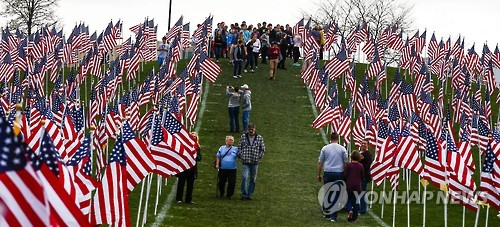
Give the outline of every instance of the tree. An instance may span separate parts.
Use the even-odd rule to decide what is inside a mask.
[[[304,17],[309,18],[316,24],[321,25],[326,25],[332,22],[337,22],[341,35],[346,36],[348,32],[365,22],[369,25],[372,37],[376,39],[381,32],[388,27],[396,27],[405,31],[409,29],[412,23],[411,14],[413,6],[408,5],[405,1],[399,0],[321,0],[315,3],[315,8],[311,11],[303,11]]]
[[[24,31],[29,35],[31,35],[32,31],[36,29],[45,24],[54,25],[57,21],[55,14],[55,10],[58,4],[58,0],[0,0],[0,3],[2,3],[2,10],[0,11],[0,15],[5,17],[9,19],[9,26],[12,28],[19,28]]]

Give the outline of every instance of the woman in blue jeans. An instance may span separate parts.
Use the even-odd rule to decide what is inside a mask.
[[[228,86],[226,88],[226,94],[229,99],[228,108],[229,115],[230,121],[230,132],[239,132],[240,130],[238,117],[239,113],[240,101],[240,95],[238,87],[234,87]]]

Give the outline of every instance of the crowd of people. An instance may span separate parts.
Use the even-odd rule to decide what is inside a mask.
[[[256,27],[249,25],[244,21],[240,24],[235,22],[229,26],[222,22],[218,23],[215,29],[213,36],[212,50],[217,63],[222,58],[229,58],[229,64],[234,65],[233,76],[236,79],[241,78],[241,71],[253,73],[258,69],[258,64],[266,64],[270,61],[270,80],[276,79],[276,69],[286,70],[285,63],[287,58],[293,59],[293,66],[300,66],[299,60],[300,56],[300,49],[302,46],[302,38],[300,34],[292,34],[292,28],[287,24],[286,26],[267,24],[266,22],[258,23]],[[318,37],[320,42],[324,40],[324,36],[321,32]]]

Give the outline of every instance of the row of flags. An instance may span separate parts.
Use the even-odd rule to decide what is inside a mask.
[[[102,224],[130,226],[128,195],[148,174],[157,174],[166,178],[184,171],[195,165],[197,143],[187,129],[196,123],[197,108],[202,90],[203,78],[213,83],[221,71],[220,67],[208,57],[208,36],[211,31],[212,17],[208,17],[192,35],[197,38],[194,44],[195,56],[184,70],[177,74],[177,63],[181,58],[181,52],[191,46],[189,25],[182,25],[182,17],[167,34],[171,44],[166,59],[157,72],[153,69],[147,76],[140,76],[139,67],[140,63],[156,59],[157,27],[151,19],[130,28],[135,35],[135,43],[130,38],[121,43],[122,23],[111,23],[97,38],[96,33],[88,36],[88,27],[83,24],[75,27],[67,39],[62,36],[62,32],[46,28],[26,38],[21,33],[11,34],[5,29],[0,44],[1,73],[0,104],[0,177],[0,226],[46,226],[51,225],[74,226]],[[89,98],[80,95],[90,82]],[[68,75],[63,75],[65,65],[70,68]],[[128,81],[129,89],[123,87],[123,80]],[[109,144],[114,144],[111,150]]]
[[[474,45],[469,50],[464,50],[464,39],[459,37],[453,46],[450,40],[437,42],[434,33],[428,44],[426,38],[427,31],[403,38],[403,33],[395,27],[389,27],[376,37],[373,36],[368,25],[364,22],[348,33],[346,38],[338,34],[338,26],[334,23],[326,27],[325,32],[326,46],[324,51],[335,50],[337,56],[321,65],[319,56],[320,47],[310,32],[309,21],[305,26],[303,18],[294,26],[293,30],[304,37],[304,66],[301,73],[301,77],[306,85],[314,92],[315,105],[321,112],[313,122],[312,127],[318,129],[328,126],[343,137],[346,145],[353,143],[358,147],[366,138],[375,149],[376,153],[371,169],[374,182],[379,185],[388,179],[394,191],[399,184],[399,176],[401,169],[408,169],[449,193],[452,199],[458,201],[467,208],[476,211],[478,207],[478,201],[484,201],[500,211],[500,128],[493,126],[491,97],[495,91],[499,94],[499,86],[495,82],[493,67],[500,67],[500,52],[497,46],[493,53],[484,45],[482,55],[476,53]],[[484,161],[480,172],[481,178],[479,190],[472,176],[477,170],[472,158],[472,146],[477,146]],[[369,64],[361,78],[356,78],[355,57],[359,50],[367,56]],[[401,56],[396,61],[398,67],[392,81],[387,81],[386,67],[390,62],[389,55]],[[338,82],[349,94],[347,107],[342,108],[339,97]],[[446,99],[445,94],[448,88],[454,93],[450,104]],[[384,100],[382,95],[383,88],[387,92]],[[496,96],[496,103],[500,103],[500,97]],[[459,131],[454,125],[459,124]]]

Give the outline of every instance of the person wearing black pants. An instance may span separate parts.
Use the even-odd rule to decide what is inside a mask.
[[[282,69],[286,69],[285,66],[285,62],[287,55],[287,51],[290,44],[287,38],[287,34],[285,33],[282,34],[282,38],[279,46],[281,54],[281,58],[278,64],[277,68]]]
[[[268,53],[269,49],[270,42],[269,41],[269,35],[270,31],[268,30],[267,29],[265,33],[261,35],[260,40],[261,44],[261,48],[262,64],[267,64]]]
[[[231,199],[234,194],[236,179],[236,169],[237,167],[236,160],[238,153],[238,147],[233,146],[234,140],[234,136],[226,136],[226,145],[221,146],[216,155],[217,156],[215,168],[218,169],[218,180],[219,198],[223,198],[226,192],[225,188],[226,182],[228,182],[227,187],[227,191],[226,198]]]
[[[178,174],[177,173],[178,181],[176,196],[176,199],[177,203],[181,203],[183,195],[184,189],[185,184],[187,183],[185,202],[186,203],[195,204],[192,200],[192,196],[194,184],[195,179],[197,179],[197,162],[201,161],[202,157],[200,153],[201,149],[198,143],[198,136],[196,132],[192,132],[191,135],[193,139],[195,142],[195,148],[197,152],[196,159],[196,164],[192,167]]]

